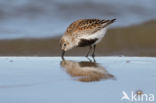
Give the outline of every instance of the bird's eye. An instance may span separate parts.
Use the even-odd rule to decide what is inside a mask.
[[[63,45],[66,46],[66,44]]]

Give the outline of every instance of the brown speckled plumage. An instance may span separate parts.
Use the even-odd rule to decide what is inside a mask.
[[[107,20],[93,19],[81,19],[79,20],[78,20],[69,25],[69,26],[66,31],[66,34],[71,35],[84,34],[85,33],[90,34],[94,33],[102,28],[103,28],[112,23],[117,19]]]

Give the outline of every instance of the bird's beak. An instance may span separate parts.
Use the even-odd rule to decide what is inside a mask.
[[[64,59],[64,56],[65,52],[66,51],[62,50],[62,54],[61,55],[62,59]]]

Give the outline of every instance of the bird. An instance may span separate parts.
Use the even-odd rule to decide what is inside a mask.
[[[88,46],[89,47],[89,51],[87,52],[86,56],[87,58],[89,54],[92,48],[93,48],[92,58],[93,57],[95,57],[95,53],[96,45],[102,40],[106,33],[108,26],[116,21],[116,19],[110,19],[112,20],[104,19],[79,19],[70,24],[67,28],[60,40],[60,44],[62,52],[61,57],[64,58],[65,52],[72,49],[76,47],[84,47]]]
[[[61,67],[71,76],[74,80],[82,82],[93,82],[103,80],[111,79],[115,80],[115,79],[114,75],[110,74],[106,69],[107,68],[105,68],[99,64],[95,62],[89,61],[82,61],[78,62],[69,60],[62,60],[60,63]]]

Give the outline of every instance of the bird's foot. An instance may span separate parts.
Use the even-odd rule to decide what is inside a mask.
[[[63,55],[62,57],[61,55],[62,60],[65,60]]]
[[[92,62],[92,61],[89,57],[85,57],[90,61],[88,62]]]
[[[88,54],[84,57],[87,57],[88,59]]]
[[[95,54],[92,54],[93,59],[95,56]]]
[[[95,58],[95,54],[92,54],[93,61],[96,62]]]

